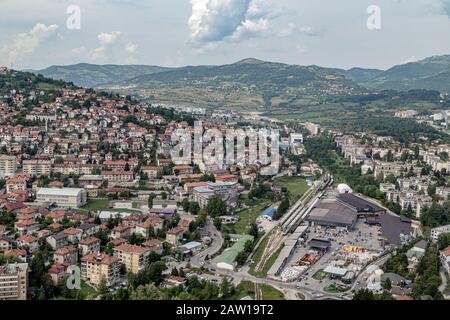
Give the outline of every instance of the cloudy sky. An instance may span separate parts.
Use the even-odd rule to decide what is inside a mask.
[[[0,65],[13,65],[15,69],[36,68],[85,62],[103,64],[144,64],[172,66],[231,63],[247,57],[304,65],[314,64],[323,66],[349,68],[354,66],[384,68],[434,55],[450,54],[450,0],[0,0]],[[380,9],[381,29],[368,29],[367,20],[376,24],[378,16],[370,9],[374,4]]]

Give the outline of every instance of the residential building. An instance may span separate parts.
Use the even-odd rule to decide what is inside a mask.
[[[0,156],[0,179],[2,179],[9,178],[14,176],[16,171],[17,171],[17,161],[16,157],[2,154]]]
[[[54,253],[53,258],[55,262],[55,263],[60,264],[77,265],[78,259],[78,250],[74,247],[64,247],[57,249]]]
[[[135,274],[145,269],[148,263],[148,256],[150,252],[150,249],[134,245],[126,244],[122,244],[114,249],[114,256],[118,257],[120,261],[125,267],[126,272],[130,272]]]
[[[28,263],[16,263],[14,264],[8,264],[0,267],[0,300],[27,300],[28,282]]]
[[[78,245],[81,256],[84,256],[94,252],[96,253],[100,252],[100,241],[98,238],[94,237],[89,237],[91,238],[82,239],[84,240],[80,241]]]
[[[81,274],[82,278],[97,287],[99,287],[103,278],[107,287],[114,286],[119,280],[120,261],[119,258],[102,253],[93,252],[81,258]]]
[[[433,242],[437,242],[440,234],[446,233],[450,233],[450,224],[448,225],[442,226],[431,229],[430,236]]]
[[[175,246],[178,246],[183,238],[183,236],[186,230],[184,228],[180,227],[176,227],[172,229],[171,229],[166,232],[166,241],[171,244]]]
[[[49,176],[51,173],[51,166],[52,164],[50,160],[24,160],[22,163],[23,169],[23,173],[24,173],[35,176]]]

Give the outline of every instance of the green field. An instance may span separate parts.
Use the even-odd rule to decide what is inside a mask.
[[[258,286],[262,289],[262,300],[284,300],[284,295],[282,292],[275,288],[269,285],[263,284]]]
[[[236,292],[231,298],[230,296],[230,300],[239,300],[247,296],[250,296],[253,300],[255,297],[254,289],[254,285],[252,282],[248,281],[241,281],[236,287]]]
[[[319,270],[311,277],[314,279],[319,281],[323,280],[326,276],[326,273],[323,272],[323,269]]]
[[[250,208],[237,213],[239,217],[239,221],[235,224],[235,232],[238,234],[246,234],[251,224],[256,221],[256,220],[266,208],[270,205],[269,201],[265,200],[261,202]]]
[[[295,203],[309,188],[305,179],[306,178],[295,176],[286,176],[275,179],[275,184],[287,189],[289,193],[289,197],[291,202],[291,204]]]
[[[99,211],[108,209],[109,201],[108,199],[89,199],[86,205],[78,209],[77,211],[82,211],[80,212],[86,211],[84,212],[91,211]]]
[[[239,300],[249,295],[253,299],[255,299],[255,284],[249,281],[241,281],[236,288],[236,292],[234,296],[229,299],[232,300]],[[258,285],[262,292],[262,300],[284,300],[284,294],[280,291],[269,285],[262,284]]]
[[[271,233],[268,233],[260,243],[254,254],[253,254],[251,258],[255,263],[256,264],[259,262],[266,247],[267,247],[268,241],[270,237]]]
[[[284,244],[280,246],[280,247],[276,252],[272,254],[266,262],[261,270],[262,271],[255,271],[254,267],[258,264],[261,259],[263,253],[265,248],[266,248],[270,237],[270,232],[261,242],[254,254],[253,253],[252,259],[254,263],[253,267],[249,270],[249,274],[259,277],[266,277],[268,272],[278,257],[280,253],[284,246]]]
[[[87,204],[84,206],[76,210],[76,211],[80,212],[97,211],[105,211],[118,212],[137,213],[141,213],[141,211],[137,209],[129,209],[123,208],[125,209],[117,208],[109,208],[109,200],[107,199],[89,199]]]

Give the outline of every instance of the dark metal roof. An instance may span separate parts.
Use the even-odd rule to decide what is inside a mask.
[[[380,216],[381,229],[383,238],[390,244],[397,245],[403,245],[400,236],[401,234],[408,235],[412,234],[413,230],[411,222],[407,222],[403,221],[400,217],[389,214],[385,214]]]
[[[326,249],[330,248],[331,247],[331,243],[329,240],[321,239],[313,239],[309,242],[309,246],[313,248]]]
[[[342,194],[338,195],[338,199],[348,205],[355,209],[358,212],[369,212],[374,213],[379,212],[383,212],[386,210],[381,207],[368,201],[357,196],[353,194],[347,193]]]
[[[312,210],[307,219],[309,221],[321,224],[329,224],[342,226],[346,226],[350,227],[354,225],[357,217],[355,213],[351,209],[337,201],[328,199],[319,202]]]

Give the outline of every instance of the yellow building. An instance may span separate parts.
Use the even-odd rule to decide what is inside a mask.
[[[81,275],[83,279],[89,282],[93,285],[99,287],[102,280],[104,278],[107,287],[113,286],[117,283],[119,279],[119,275],[120,263],[118,258],[102,253],[91,252],[93,253],[89,254],[81,259]]]
[[[17,169],[17,161],[16,157],[13,156],[3,155],[4,154],[0,155],[0,178],[2,179],[6,178],[13,177]]]
[[[126,272],[137,273],[143,270],[147,267],[148,261],[148,256],[151,252],[150,249],[128,244],[122,244],[114,249],[114,255],[119,258],[120,262],[124,264]]]
[[[27,296],[28,282],[28,263],[17,263],[15,264],[8,264],[0,267],[0,300],[26,300]]]

